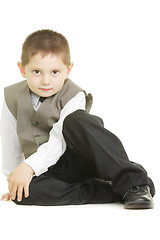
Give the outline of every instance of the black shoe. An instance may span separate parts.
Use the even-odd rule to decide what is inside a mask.
[[[127,209],[152,209],[153,207],[153,200],[150,191],[150,187],[147,185],[143,186],[137,186],[130,188],[124,196],[123,198],[124,200],[124,208]]]

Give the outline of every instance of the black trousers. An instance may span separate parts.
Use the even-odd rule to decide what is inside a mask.
[[[120,140],[111,132],[104,128],[102,119],[96,116],[89,114],[83,110],[79,110],[66,117],[63,126],[63,134],[67,145],[67,149],[56,165],[50,167],[47,172],[37,177],[33,178],[30,184],[30,194],[28,198],[23,197],[21,203],[14,199],[15,204],[32,205],[56,205],[102,203],[109,203],[121,201],[125,193],[130,187],[140,185],[150,185],[152,197],[155,193],[155,189],[152,180],[148,177],[145,169],[139,164],[129,161],[128,157]]]

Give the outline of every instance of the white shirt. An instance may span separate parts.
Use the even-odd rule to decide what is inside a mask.
[[[0,128],[2,147],[2,170],[5,175],[8,176],[12,170],[16,168],[22,161],[28,164],[34,171],[36,176],[38,176],[48,170],[48,168],[56,163],[66,150],[66,144],[62,132],[63,122],[66,117],[71,113],[79,109],[85,110],[85,106],[86,102],[84,92],[80,92],[69,101],[65,105],[61,112],[59,121],[57,123],[53,124],[53,128],[51,130],[49,134],[49,138],[48,142],[41,145],[36,152],[26,159],[25,158],[21,149],[18,138],[16,128],[17,122],[14,116],[9,110],[5,101],[3,102],[2,111],[1,117]],[[32,103],[36,112],[40,105],[39,96],[31,93]]]

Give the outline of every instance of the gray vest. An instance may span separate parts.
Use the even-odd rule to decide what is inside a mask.
[[[50,97],[46,98],[46,100],[42,103],[37,112],[34,109],[31,101],[30,90],[28,87],[27,81],[25,80],[7,87],[4,90],[4,94],[6,103],[10,111],[15,117],[17,121],[17,133],[19,140],[20,145],[26,159],[35,152],[36,152],[39,146],[49,140],[49,133],[52,128],[54,123],[55,123],[59,120],[61,111],[67,102],[73,98],[77,93],[83,90],[69,79],[67,79],[62,89],[56,94]],[[85,92],[86,98],[86,111],[90,112],[89,111],[92,104],[92,98],[91,94],[86,94]]]

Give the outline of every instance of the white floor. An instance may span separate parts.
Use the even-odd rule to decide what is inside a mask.
[[[64,240],[62,239],[73,240],[85,240],[96,239],[105,240],[109,238],[112,239],[128,239],[132,240],[146,239],[144,240],[152,239],[156,240],[159,239],[160,209],[160,202],[159,198],[160,192],[157,188],[157,193],[154,199],[155,206],[153,210],[125,210],[121,204],[105,204],[95,205],[47,207],[33,206],[18,206],[11,202],[0,201],[0,237],[4,236],[4,239],[47,239]],[[7,189],[7,184],[4,177],[0,174],[0,195]]]

